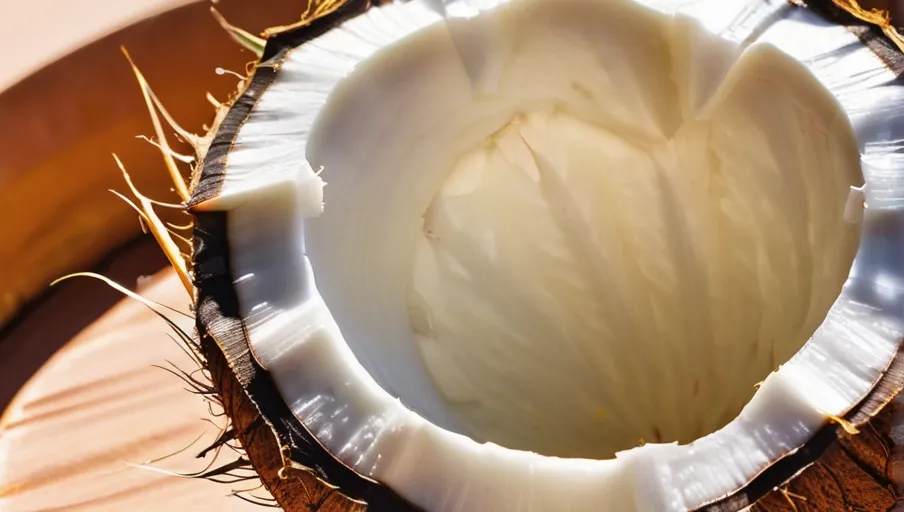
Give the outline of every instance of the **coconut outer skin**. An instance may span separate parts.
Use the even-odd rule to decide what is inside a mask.
[[[888,511],[899,502],[896,494],[904,490],[901,472],[896,469],[902,448],[896,444],[894,428],[902,412],[902,401],[897,396],[904,385],[904,352],[899,351],[883,377],[872,393],[846,416],[847,425],[829,424],[801,448],[772,465],[742,490],[717,503],[698,509],[710,512],[737,511],[753,504],[751,510],[759,511],[810,510],[817,511],[843,510]],[[764,488],[776,481],[782,482],[780,486]]]
[[[204,336],[201,342],[201,351],[205,358],[213,384],[219,392],[226,413],[255,470],[267,488],[284,510],[363,511],[369,507],[355,501],[319,480],[311,473],[293,470],[286,479],[279,477],[283,464],[279,443],[282,439],[273,426],[264,419],[255,403],[250,400],[248,389],[241,384],[226,359],[223,350],[210,336]],[[245,360],[245,365],[253,365],[251,361]]]
[[[225,174],[225,161],[241,125],[280,70],[278,65],[259,66],[216,128],[195,180],[189,210],[195,217],[194,262],[199,343],[214,384],[252,465],[283,510],[306,510],[418,510],[387,487],[354,472],[331,454],[289,410],[269,375],[255,359],[240,316],[230,268],[225,213],[205,211],[203,204],[217,197]],[[887,511],[896,505],[899,490],[904,491],[904,479],[897,469],[901,459],[895,428],[904,407],[894,400],[904,385],[904,353],[900,352],[867,397],[842,420],[826,426],[803,446],[788,453],[739,490],[697,509],[714,512],[750,510]],[[368,10],[374,3],[367,0],[334,1],[335,8],[323,16],[273,32],[261,60],[276,62],[290,49],[333,28],[342,21]],[[878,31],[859,22],[828,1],[813,3],[828,17],[848,27],[899,76],[902,68],[902,56]]]

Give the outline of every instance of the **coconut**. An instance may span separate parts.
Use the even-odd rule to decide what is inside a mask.
[[[198,350],[249,460],[283,509],[501,511],[511,510],[730,511],[745,509],[888,510],[895,504],[893,400],[902,387],[904,189],[898,156],[902,98],[897,33],[885,18],[843,2],[814,11],[782,2],[637,0],[416,0],[378,5],[356,0],[315,3],[299,22],[266,32],[264,40],[229,26],[234,37],[261,56],[205,137],[182,136],[196,145],[198,164],[185,198],[194,220],[192,259],[186,268],[164,227],[145,215],[195,299]]]

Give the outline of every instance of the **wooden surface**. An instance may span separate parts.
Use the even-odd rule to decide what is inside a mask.
[[[151,9],[135,9],[134,5],[153,5],[153,11],[163,9],[163,0],[106,1],[109,6],[100,10],[101,0],[78,2],[42,0],[27,2],[0,1],[0,29],[18,26],[18,32],[0,32],[3,55],[15,53],[14,63],[25,64],[25,70],[56,55],[66,55],[0,93],[0,266],[0,326],[43,290],[50,281],[62,274],[86,268],[140,232],[135,215],[107,190],[125,188],[110,153],[117,152],[142,191],[157,200],[177,201],[155,148],[135,136],[154,134],[136,82],[119,46],[127,47],[162,101],[185,128],[200,133],[215,113],[204,95],[209,92],[221,100],[236,89],[236,77],[215,74],[217,66],[242,72],[253,56],[233,42],[210,15],[208,2],[194,2],[126,27],[78,50],[85,40],[131,22],[138,13]],[[296,20],[304,9],[305,0],[220,0],[217,7],[234,23],[253,31]],[[51,50],[27,42],[45,37],[60,44]],[[9,81],[23,73],[13,70],[0,75],[0,80]],[[186,0],[168,0],[167,5],[182,5]],[[100,29],[79,20],[95,19]],[[80,16],[69,16],[69,11],[80,9]],[[69,40],[59,40],[59,34],[69,34]],[[12,68],[5,57],[3,68]]]
[[[51,289],[35,304],[4,329],[0,342],[0,415],[19,390],[41,367],[47,360],[123,298],[121,293],[96,280],[79,279],[64,282]],[[150,237],[144,237],[116,251],[92,270],[107,276],[131,289],[135,288],[140,276],[154,274],[167,266],[166,260]]]
[[[194,363],[168,338],[168,329],[162,321],[136,301],[128,300],[115,306],[77,336],[46,365],[22,391],[0,421],[0,510],[6,512],[59,511],[248,511],[260,508],[227,495],[231,487],[202,480],[179,478],[132,466],[176,452],[203,436],[192,448],[154,465],[159,468],[182,472],[198,471],[206,464],[193,456],[214,439],[218,430],[203,418],[211,418],[203,399],[185,391],[179,379],[151,364],[165,365],[168,360],[191,372]],[[168,271],[144,281],[140,289],[150,299],[185,310],[189,300],[172,273]],[[183,328],[191,329],[192,320],[172,315]],[[254,481],[235,484],[238,489],[255,487]],[[224,462],[236,456],[230,452],[222,455]]]
[[[192,369],[186,357],[168,337],[165,325],[142,306],[131,301],[114,306],[122,297],[96,282],[71,281],[48,291],[48,283],[66,272],[100,269],[135,289],[139,276],[156,272],[165,264],[152,241],[131,242],[140,232],[137,216],[108,192],[107,188],[125,189],[109,153],[119,153],[139,187],[155,199],[174,200],[162,162],[153,147],[134,137],[152,132],[139,90],[118,47],[125,44],[173,115],[189,130],[201,131],[214,112],[204,97],[208,90],[221,99],[235,89],[235,78],[215,74],[216,66],[241,71],[252,56],[234,44],[211,18],[208,3],[185,0],[31,0],[27,2],[0,1],[0,42],[4,49],[0,77],[0,269],[0,511],[27,512],[48,510],[217,511],[261,510],[228,495],[230,486],[170,476],[131,466],[175,452],[205,434],[191,449],[157,464],[161,468],[186,472],[200,469],[206,464],[193,456],[216,433],[203,400],[185,391],[177,378],[152,366],[170,360]],[[295,20],[304,9],[305,0],[219,0],[218,7],[232,22],[254,31]],[[189,303],[175,279],[169,274],[144,283],[145,291],[158,300],[184,308]],[[28,379],[28,384],[5,409],[5,405]],[[235,488],[254,487],[245,481]]]

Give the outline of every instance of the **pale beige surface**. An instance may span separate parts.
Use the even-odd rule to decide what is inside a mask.
[[[179,119],[195,130],[214,113],[202,96],[207,89],[222,97],[235,86],[212,73],[216,64],[238,69],[251,57],[238,50],[208,16],[202,3],[178,16],[163,16],[67,60],[43,67],[87,44],[145,17],[191,2],[187,0],[0,0],[0,138],[6,141],[0,153],[0,202],[16,213],[0,215],[2,234],[0,280],[10,284],[37,267],[49,276],[90,268],[97,256],[85,253],[107,251],[137,230],[136,216],[123,205],[110,203],[106,188],[123,188],[108,155],[116,150],[127,162],[144,190],[166,190],[162,164],[151,147],[133,138],[150,130],[134,80],[117,48],[127,44]],[[168,337],[166,325],[142,306],[130,300],[117,306],[77,335],[34,376],[0,420],[0,512],[67,511],[244,511],[262,509],[228,496],[231,488],[250,488],[256,484],[245,482],[230,486],[174,477],[131,466],[177,451],[203,435],[190,449],[155,466],[176,471],[196,471],[206,464],[193,456],[217,434],[203,400],[185,391],[179,379],[152,366],[171,360],[190,371],[194,365]],[[9,371],[34,364],[51,332],[68,332],[73,320],[42,302],[0,340],[0,385],[17,386]],[[234,0],[221,2],[225,12],[254,30],[293,18],[304,4],[299,0]],[[146,294],[169,304],[187,307],[187,297],[172,275],[154,280]],[[76,297],[67,313],[82,311],[96,296]],[[58,266],[34,252],[45,246],[67,264]],[[153,43],[163,27],[169,27],[178,41]],[[18,288],[41,294],[49,277],[42,283]],[[181,325],[190,329],[191,319],[182,318]],[[2,293],[0,310],[9,311]],[[19,81],[42,67],[42,72]],[[57,236],[61,225],[68,234]]]
[[[141,19],[174,7],[188,3],[193,0],[31,0],[27,1],[9,0],[0,0],[0,53],[3,57],[3,64],[0,68],[0,91],[36,70],[65,55],[70,51]]]
[[[142,305],[129,299],[116,306],[59,352],[21,392],[0,423],[0,510],[7,512],[28,512],[42,510],[89,511],[250,511],[262,509],[227,495],[231,486],[193,479],[183,479],[131,466],[178,451],[202,436],[191,448],[153,466],[181,472],[197,471],[206,465],[193,456],[216,437],[217,429],[203,418],[211,418],[203,399],[185,391],[179,379],[151,364],[165,365],[168,359],[189,372],[196,366],[169,338],[167,325]],[[142,291],[150,299],[185,309],[189,300],[173,274],[168,271],[154,278]],[[191,329],[192,319],[172,315],[184,329]],[[237,455],[225,450],[220,459],[227,463]],[[235,484],[236,489],[255,487],[255,481]]]

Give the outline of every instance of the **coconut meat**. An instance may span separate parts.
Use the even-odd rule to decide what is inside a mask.
[[[738,488],[866,394],[896,352],[901,324],[852,281],[842,290],[858,240],[858,226],[843,220],[850,187],[861,184],[856,146],[846,117],[835,100],[803,66],[766,44],[739,49],[684,18],[663,15],[628,1],[526,0],[490,6],[461,1],[465,14],[445,24],[432,3],[419,1],[375,8],[293,51],[237,137],[216,209],[229,210],[230,256],[252,349],[300,420],[340,459],[427,510],[518,510],[589,506],[606,510],[681,510],[701,505]],[[870,247],[887,218],[867,213],[862,245]],[[643,440],[688,442],[722,428],[692,444],[646,446],[610,456]],[[796,353],[748,402],[755,384]],[[890,262],[880,255],[859,281]]]
[[[529,114],[512,122],[480,148],[461,156],[425,214],[409,296],[409,310],[419,350],[440,391],[461,419],[481,437],[507,446],[560,456],[603,458],[636,445],[638,440],[690,442],[727,424],[753,395],[754,385],[794,354],[823,320],[847,275],[856,245],[856,226],[843,222],[842,200],[857,171],[823,179],[833,163],[816,149],[829,141],[793,140],[798,154],[787,158],[785,145],[754,135],[758,129],[780,138],[811,127],[795,126],[786,132],[752,121],[746,108],[744,117],[719,111],[711,120],[684,123],[668,141],[643,144],[556,111]],[[810,116],[805,108],[791,118]]]

